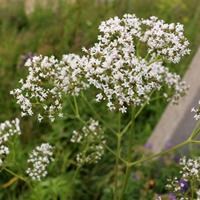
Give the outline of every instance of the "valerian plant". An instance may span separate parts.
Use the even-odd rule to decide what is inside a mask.
[[[115,181],[113,188],[115,200],[124,199],[130,172],[132,167],[143,162],[165,154],[193,141],[199,130],[197,128],[188,139],[182,143],[174,147],[159,154],[151,155],[137,160],[133,160],[132,151],[133,138],[134,130],[136,125],[135,121],[145,106],[152,102],[153,96],[159,91],[160,96],[168,101],[171,100],[176,104],[181,97],[186,94],[188,87],[178,74],[172,72],[166,67],[167,63],[172,63],[177,64],[186,55],[190,53],[188,41],[184,35],[184,28],[182,24],[178,23],[172,23],[168,24],[156,17],[151,17],[148,19],[141,19],[131,14],[126,14],[121,18],[115,17],[101,23],[99,27],[99,33],[96,44],[89,48],[82,47],[82,55],[71,54],[63,55],[62,59],[57,59],[53,56],[49,57],[41,55],[32,57],[27,60],[25,64],[28,70],[28,74],[26,78],[19,81],[19,87],[11,91],[21,109],[21,117],[28,116],[36,116],[39,122],[43,120],[49,120],[53,123],[54,120],[67,114],[62,112],[63,104],[66,96],[71,98],[74,112],[72,119],[79,121],[82,127],[81,129],[74,128],[70,141],[76,146],[77,152],[74,158],[77,168],[74,179],[78,170],[87,164],[96,163],[101,159],[106,152],[112,153],[116,161],[114,168]],[[98,103],[105,102],[109,111],[115,113],[119,118],[119,125],[117,130],[110,129],[100,112],[98,115],[92,116],[92,119],[85,120],[81,115],[77,99],[85,98],[84,93],[91,90],[95,92],[94,98]],[[43,144],[35,148],[29,155],[26,172],[32,181],[41,181],[47,174],[47,167],[53,160],[53,146],[47,143]],[[116,147],[109,146],[109,141],[106,141],[105,128],[116,136]],[[123,184],[119,185],[118,179],[119,173],[119,165],[124,165],[126,169],[123,179]],[[131,120],[125,125],[121,123],[120,117],[130,110],[131,112]],[[5,156],[8,152],[6,147],[2,153],[3,157],[0,162],[6,162]],[[128,141],[128,145],[121,145],[124,139]],[[30,182],[28,177],[22,177],[23,181]],[[95,108],[92,107],[91,102],[87,102],[89,106],[95,112]],[[13,174],[10,169],[4,168],[8,171]],[[194,110],[198,115],[200,111]]]

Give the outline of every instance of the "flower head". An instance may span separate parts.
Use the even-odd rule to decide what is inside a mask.
[[[8,121],[8,120],[2,123],[0,123],[0,167],[3,163],[3,162],[10,151],[9,150],[9,146],[8,144],[10,139],[15,135],[20,135],[21,133],[19,122],[20,124],[20,122],[18,118],[15,119],[11,121]]]
[[[179,172],[179,176],[168,180],[167,189],[174,193],[176,195],[177,199],[190,199],[191,190],[193,190],[192,192],[196,193],[198,197],[198,188],[194,187],[194,182],[197,186],[198,185],[200,184],[199,177],[200,179],[200,158],[191,159],[187,159],[184,157],[182,158],[181,158],[179,163],[181,167],[181,169]]]
[[[44,143],[39,146],[38,146],[30,153],[28,161],[27,161],[29,165],[28,170],[27,168],[26,172],[31,179],[34,180],[39,181],[46,176],[48,172],[47,173],[47,168],[50,163],[53,159],[53,148],[50,144],[46,143]]]
[[[90,119],[88,123],[83,127],[81,131],[73,131],[73,134],[71,140],[72,143],[76,143],[80,144],[80,152],[77,154],[76,159],[77,163],[80,165],[82,165],[88,163],[96,163],[100,160],[104,153],[104,145],[106,141],[105,140],[104,134],[100,126],[99,127],[99,122],[94,120],[95,119]]]
[[[52,122],[57,114],[61,112],[62,107],[61,104],[61,92],[59,87],[55,84],[57,72],[58,62],[53,56],[49,57],[40,55],[41,56],[35,56],[30,58],[26,61],[25,65],[28,69],[28,74],[25,80],[20,80],[21,87],[13,90],[11,94],[15,96],[17,100],[17,104],[19,104],[22,111],[21,114],[23,116],[31,116],[37,112],[38,116],[38,120],[41,121],[45,117],[49,118]]]
[[[157,17],[153,16],[148,19],[146,19],[142,20],[141,25],[142,23],[142,32],[140,40],[146,44],[148,48],[148,53],[149,53],[156,57],[160,57],[170,62],[177,63],[181,60],[182,57],[190,53],[190,50],[188,49],[189,43],[187,39],[185,38],[184,33],[184,28],[182,24],[178,23],[177,24],[173,23],[168,24],[162,20],[159,20]]]
[[[59,69],[58,67],[56,78],[57,86],[62,89],[65,94],[78,95],[82,90],[87,88],[88,86],[86,79],[85,81],[84,70],[84,66],[87,65],[87,61],[86,57],[81,57],[75,54],[67,54],[69,55],[64,55],[59,63]]]
[[[153,17],[147,20],[140,19],[133,15],[125,14],[122,19],[115,17],[101,23],[99,27],[100,33],[98,37],[98,42],[88,50],[84,50],[89,61],[85,67],[85,75],[90,85],[95,87],[98,91],[96,98],[97,101],[107,101],[107,105],[110,110],[118,110],[122,112],[126,112],[129,105],[139,106],[150,100],[150,95],[155,91],[157,91],[164,87],[166,87],[174,92],[173,101],[175,104],[181,96],[185,94],[187,87],[185,83],[181,79],[179,75],[170,72],[162,63],[166,60],[170,60],[176,62],[185,54],[189,53],[186,49],[187,45],[182,44],[182,40],[186,40],[183,35],[182,29],[178,23],[173,30],[171,27],[172,25],[165,24],[163,21]],[[140,43],[146,47],[147,55],[144,57],[139,53],[138,44]],[[157,44],[152,44],[154,40]],[[167,53],[162,53],[164,49]],[[177,42],[175,39],[177,34]],[[180,33],[177,33],[179,29]]]

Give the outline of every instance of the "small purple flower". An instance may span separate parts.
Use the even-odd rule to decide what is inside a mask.
[[[182,193],[183,192],[186,192],[188,190],[189,186],[189,185],[188,181],[184,180],[185,179],[180,179],[179,184],[181,188]]]
[[[176,197],[174,193],[170,193],[168,194],[169,200],[176,200]]]

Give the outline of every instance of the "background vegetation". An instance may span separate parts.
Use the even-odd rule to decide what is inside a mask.
[[[26,15],[23,1],[17,1],[5,6],[0,6],[0,121],[11,119],[19,115],[19,110],[9,92],[11,89],[15,88],[19,80],[25,76],[27,70],[22,66],[27,57],[35,54],[54,55],[60,58],[62,54],[75,53],[80,53],[82,46],[89,47],[96,41],[98,32],[97,28],[100,22],[114,16],[121,16],[125,13],[135,13],[137,16],[145,18],[154,15],[168,22],[179,22],[185,24],[185,32],[187,37],[191,44],[191,55],[186,58],[174,69],[174,65],[168,66],[183,75],[189,64],[200,42],[200,0],[106,0],[102,1],[88,0],[80,0],[75,3],[69,3],[65,0],[60,0],[57,7],[54,10],[50,5],[44,8],[38,6],[33,13]],[[47,121],[39,124],[32,118],[23,119],[22,128],[24,134],[21,139],[21,142],[14,145],[15,150],[15,160],[17,160],[12,167],[15,172],[24,173],[24,169],[21,168],[22,164],[26,162],[26,152],[34,146],[42,141],[47,141],[57,146],[56,159],[50,170],[49,178],[30,189],[22,182],[18,181],[5,188],[3,184],[10,180],[12,177],[3,171],[0,174],[0,199],[42,199],[67,199],[73,196],[72,199],[91,200],[101,199],[108,200],[112,198],[112,187],[111,189],[113,173],[107,173],[112,169],[113,157],[108,154],[99,164],[86,167],[85,169],[80,171],[74,185],[72,182],[74,171],[70,158],[74,150],[70,145],[69,139],[72,130],[77,128],[78,124],[69,118],[66,117],[50,125]],[[174,165],[170,158],[166,158],[161,162],[153,163],[134,169],[127,194],[127,200],[138,199],[152,199],[155,194],[165,193],[165,184],[166,176],[172,174],[176,171],[176,167],[168,167]],[[143,115],[137,119],[137,128],[135,136],[135,145],[133,151],[139,152],[144,152],[143,146],[163,111],[166,105],[162,100],[158,100],[152,105],[143,111]],[[94,105],[100,114],[105,116],[110,124],[115,128],[116,120],[114,115],[107,115],[107,110],[104,105],[97,107],[94,101]],[[86,103],[83,99],[79,101],[80,110],[84,117],[89,117],[93,115]],[[66,98],[65,108],[65,112],[69,114],[72,112],[69,104]],[[13,155],[9,155],[9,159],[13,159]],[[125,122],[129,113],[123,119]],[[87,98],[90,98],[90,94],[87,94]],[[158,168],[161,169],[158,173]]]

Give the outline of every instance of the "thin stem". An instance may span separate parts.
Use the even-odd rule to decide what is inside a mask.
[[[194,190],[195,186],[194,185],[194,179],[192,177],[191,184],[191,199],[193,200],[194,198],[194,192],[195,194]]]
[[[82,93],[81,92],[83,99],[93,113],[98,119],[100,121],[104,124],[105,124],[105,125],[112,133],[116,133],[108,124],[105,120],[104,121],[98,113],[97,113],[93,107],[89,102],[86,96]]]
[[[121,129],[121,112],[118,112],[118,133],[120,133]]]
[[[132,108],[131,119],[132,123],[131,124],[131,131],[127,132],[129,133],[128,136],[128,155],[127,159],[129,163],[131,160],[132,154],[133,138],[134,129],[135,123],[135,108]],[[123,184],[122,188],[121,197],[120,199],[123,199],[123,196],[126,191],[126,189],[130,175],[131,171],[131,167],[128,162],[126,165],[126,170]]]
[[[16,177],[24,182],[28,185],[30,186],[28,187],[31,187],[30,183],[27,181],[25,177],[21,177],[23,176],[17,174],[9,169],[5,167],[2,169],[4,170],[15,177]]]
[[[200,141],[196,140],[191,140],[191,143],[200,144]]]
[[[115,192],[114,196],[115,194],[115,199],[117,200],[118,198],[118,192],[119,194],[118,188],[118,184],[119,168],[119,159],[121,156],[121,138],[122,136],[120,132],[121,130],[121,114],[119,111],[118,116],[118,133],[116,133],[117,139],[117,146],[116,153],[117,157],[116,155],[115,171]]]
[[[200,126],[199,128],[200,124],[200,120],[196,125],[192,133],[189,138],[192,140],[193,139],[198,135],[200,131]]]
[[[78,106],[77,101],[75,96],[73,96],[74,103],[75,107],[75,111],[76,117],[80,117]]]
[[[68,97],[67,99],[71,107],[73,112],[75,113],[76,112],[73,104],[70,98]]]
[[[140,43],[141,42],[137,41],[136,48],[136,53],[137,57],[140,57],[139,50]]]
[[[122,137],[128,130],[132,124],[132,119],[121,132]]]
[[[138,160],[134,162],[130,163],[129,163],[131,167],[142,163],[153,159],[164,155],[172,152],[175,150],[184,146],[187,144],[188,144],[192,141],[189,139],[187,139],[187,140],[183,142],[178,144],[171,148],[162,152],[155,154],[152,155]]]
[[[121,137],[121,136],[118,132],[117,137],[117,144],[116,157],[115,172],[115,199],[117,200],[118,198],[118,182],[119,168],[119,158],[121,157],[120,154]]]
[[[72,179],[72,183],[74,183],[75,180],[80,169],[80,166],[77,166],[74,174]]]
[[[135,126],[135,122],[136,116],[135,109],[133,106],[131,114],[131,122],[132,120],[131,127],[131,131],[129,131],[128,137],[129,141],[128,146],[129,144],[128,149],[128,160],[131,160],[132,151],[131,151],[133,144],[133,138]]]
[[[88,124],[82,119],[80,115],[78,106],[77,101],[75,96],[73,96],[74,108],[75,108],[74,111],[75,117],[73,117],[77,119],[84,125]]]
[[[136,119],[143,110],[148,103],[148,101],[147,101],[142,105],[144,106],[141,106],[139,110],[135,113],[134,118],[135,121]],[[133,122],[132,118],[126,126],[121,132],[122,135],[126,133],[132,124],[132,120]]]
[[[7,188],[13,184],[17,181],[18,181],[19,178],[14,176],[15,177],[13,177],[8,181],[2,185],[0,187],[5,189],[6,188]]]
[[[19,178],[19,179],[24,181],[25,183],[26,181],[27,180],[23,177],[19,175],[7,168],[2,168],[10,174],[14,176]]]
[[[149,102],[148,100],[146,101],[145,102],[139,109],[135,114],[134,120],[135,119],[138,117],[145,107]],[[161,98],[161,96],[159,97],[153,98],[149,101],[151,102],[160,98]],[[154,90],[150,93],[150,98],[154,92]]]
[[[105,144],[104,143],[105,148],[116,157],[118,157],[120,161],[124,163],[125,164],[127,164],[127,161],[122,158],[122,157],[117,155],[116,152],[113,151],[110,147]]]
[[[84,125],[87,125],[87,123],[79,116],[75,117]],[[90,131],[89,128],[88,130]],[[87,128],[87,127],[86,126],[86,128]]]
[[[146,101],[140,108],[136,113],[134,117],[135,120],[143,110],[147,104],[149,102]]]
[[[148,52],[145,57],[145,58],[143,59],[148,60],[149,52]]]

